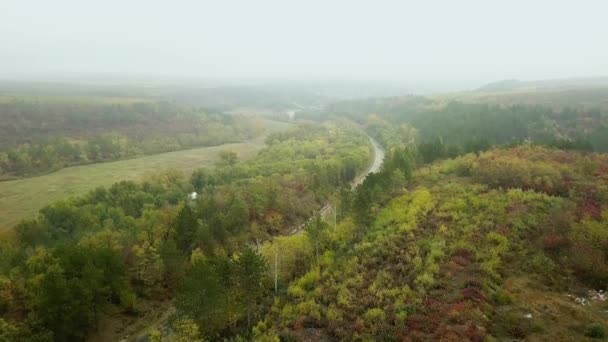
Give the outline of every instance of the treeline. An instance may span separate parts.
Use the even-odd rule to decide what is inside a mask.
[[[577,108],[554,109],[549,107],[522,105],[503,106],[454,102],[443,103],[439,101],[416,97],[374,99],[340,103],[328,108],[330,114],[348,117],[368,127],[385,146],[410,142],[414,139],[426,161],[430,161],[472,152],[484,151],[491,146],[506,146],[529,142],[564,149],[572,149],[586,151],[608,151],[608,114],[600,110]]]
[[[20,223],[15,229],[16,241],[2,241],[0,248],[0,336],[10,341],[66,341],[83,340],[98,327],[99,318],[111,307],[125,315],[140,315],[142,301],[177,297],[178,312],[187,313],[191,318],[178,317],[175,331],[198,329],[197,321],[204,336],[210,337],[244,331],[259,319],[262,294],[270,288],[265,280],[267,260],[246,246],[262,242],[272,235],[287,231],[307,218],[341,185],[350,182],[353,175],[366,167],[371,156],[366,136],[358,129],[343,125],[306,125],[269,138],[269,145],[253,160],[240,163],[227,155],[223,157],[223,166],[213,170],[200,170],[187,179],[177,171],[160,174],[140,183],[122,182],[92,191],[87,195],[56,203],[41,210],[38,218]],[[196,199],[188,199],[188,194],[195,190],[199,193]]]
[[[246,140],[261,134],[264,126],[250,118],[220,114],[211,114],[197,108],[180,106],[169,102],[106,103],[88,102],[78,102],[15,100],[0,103],[0,147],[0,178],[34,175],[59,169],[68,166],[110,161],[139,156],[204,146],[209,146]]]

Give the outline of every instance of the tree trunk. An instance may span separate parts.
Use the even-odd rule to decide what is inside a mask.
[[[247,311],[247,320],[248,324],[247,326],[249,330],[251,326],[250,320],[251,322],[251,317],[250,319],[251,313],[251,309],[249,304]]]
[[[278,292],[278,246],[275,245],[275,278],[274,276],[275,296]]]

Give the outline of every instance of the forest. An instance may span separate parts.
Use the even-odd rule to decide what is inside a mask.
[[[527,142],[565,149],[605,152],[608,145],[608,117],[605,111],[599,108],[575,107],[554,108],[549,106],[520,104],[508,105],[498,105],[490,103],[469,103],[457,100],[446,101],[414,96],[340,102],[329,107],[328,111],[335,116],[347,116],[362,124],[367,124],[372,133],[384,144],[406,143],[411,139],[416,138],[419,150],[426,153],[427,162],[439,158],[452,157],[464,153],[475,152],[496,145],[514,145]],[[312,118],[319,118],[313,112],[308,115]]]
[[[248,1],[0,0],[0,342],[608,342],[608,1],[485,1]]]
[[[605,336],[605,285],[608,278],[607,212],[605,208],[608,200],[607,174],[608,160],[604,155],[591,155],[527,145],[462,156],[411,171],[408,163],[394,170],[387,164],[385,177],[369,177],[352,198],[345,197],[342,207],[350,207],[335,228],[325,228],[318,242],[322,249],[307,273],[291,281],[284,296],[274,301],[271,312],[254,330],[255,340],[419,340],[474,341],[528,339],[580,340]]]
[[[302,111],[293,128],[267,136],[266,147],[250,160],[240,160],[234,152],[223,151],[217,166],[184,174],[176,170],[158,173],[141,182],[124,181],[46,206],[36,217],[14,226],[14,236],[0,241],[0,337],[10,341],[148,340],[153,341],[416,341],[591,340],[607,336],[608,230],[608,164],[601,133],[608,123],[605,111],[583,107],[558,109],[534,105],[503,106],[408,96],[336,102],[329,106]],[[354,189],[350,183],[366,170],[375,156],[367,136],[375,138],[386,151],[381,170],[368,176]]]
[[[106,99],[102,97],[89,98],[51,97],[46,98],[15,96],[0,99],[0,112],[2,116],[0,123],[0,180],[46,173],[70,166],[111,161],[165,152],[244,141],[261,135],[264,127],[252,118],[209,112],[199,108],[168,101],[155,101],[144,99]]]
[[[0,311],[5,319],[0,320],[0,336],[10,340],[33,341],[64,341],[83,340],[97,328],[100,317],[110,308],[126,316],[138,316],[141,302],[175,297],[180,310],[183,296],[190,296],[188,289],[202,279],[210,282],[208,264],[199,261],[216,262],[223,267],[222,290],[231,289],[230,298],[217,296],[215,303],[193,309],[213,309],[218,329],[243,325],[246,315],[248,321],[258,317],[252,306],[263,292],[256,288],[264,274],[265,261],[257,251],[246,246],[263,241],[302,222],[336,189],[352,180],[369,163],[370,151],[365,135],[356,127],[345,122],[341,124],[305,125],[268,137],[268,147],[252,160],[239,162],[232,153],[223,153],[221,166],[212,170],[200,169],[187,178],[182,173],[169,171],[143,183],[119,182],[108,188],[99,188],[85,195],[56,203],[42,209],[36,219],[24,221],[15,227],[15,240],[3,240],[1,246]],[[226,312],[217,315],[217,306],[226,304]],[[194,191],[199,194],[195,200],[187,196]]]

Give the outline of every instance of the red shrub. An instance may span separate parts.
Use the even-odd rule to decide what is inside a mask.
[[[455,257],[458,257],[466,260],[467,262],[471,260],[472,254],[470,251],[462,249],[458,249],[454,254]]]
[[[461,289],[461,294],[465,300],[470,300],[478,302],[485,301],[487,300],[485,295],[478,289],[473,287],[468,287],[462,290]]]
[[[439,317],[438,315],[432,315],[426,316],[415,314],[407,318],[407,325],[410,331],[419,331],[429,333],[435,332],[439,325],[438,321]]]
[[[466,304],[463,302],[458,302],[453,305],[453,310],[457,312],[461,312],[466,309]]]
[[[485,341],[485,332],[478,327],[478,326],[474,324],[470,324],[467,329],[466,332],[467,339],[466,340],[474,342],[480,342]]]
[[[596,200],[591,198],[587,198],[583,204],[582,208],[582,212],[586,215],[592,218],[597,220],[601,218],[601,204]]]
[[[542,239],[544,248],[549,249],[559,249],[567,245],[567,239],[563,235],[555,233],[549,233],[545,235],[544,235]]]
[[[294,323],[294,330],[299,330],[303,329],[306,318],[306,316],[300,316]]]

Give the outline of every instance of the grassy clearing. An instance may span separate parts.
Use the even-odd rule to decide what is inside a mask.
[[[41,208],[55,201],[82,194],[99,186],[108,186],[118,181],[125,180],[139,180],[149,174],[168,169],[178,169],[187,174],[200,167],[212,167],[219,159],[219,152],[223,150],[235,151],[241,160],[253,157],[264,145],[265,135],[251,141],[243,143],[237,143],[165,153],[127,160],[65,168],[51,174],[30,178],[0,182],[0,232],[6,230],[25,218],[33,218]],[[267,134],[288,128],[290,124],[267,120],[262,120]]]
[[[560,293],[553,291],[537,280],[527,277],[516,277],[505,280],[504,289],[512,299],[512,304],[501,306],[498,312],[501,316],[512,317],[523,317],[528,313],[527,319],[519,319],[533,327],[534,333],[526,337],[528,341],[592,341],[595,340],[584,336],[585,327],[592,322],[596,322],[606,326],[608,322],[607,314],[608,303],[600,301],[588,300],[585,306],[575,302],[576,297],[586,298],[585,294],[586,290],[582,289],[579,294]]]

